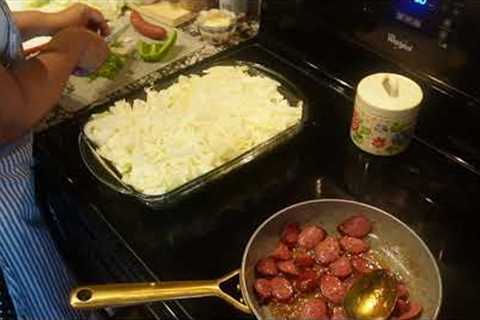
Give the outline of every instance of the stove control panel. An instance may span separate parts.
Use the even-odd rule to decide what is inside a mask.
[[[341,40],[347,39],[427,79],[433,80],[437,86],[463,95],[480,103],[480,85],[478,85],[478,70],[480,70],[480,0],[320,0],[263,0],[264,8],[262,19],[263,28],[281,36],[289,44],[321,57],[322,51],[313,50],[314,43],[323,45],[321,33],[338,34]],[[310,42],[313,38],[317,42]]]
[[[330,5],[329,9],[324,9],[323,14],[328,28],[339,32],[367,48],[433,80],[438,84],[455,92],[463,94],[480,102],[480,88],[477,84],[478,72],[480,68],[480,0],[399,0],[377,1],[364,0],[356,2],[357,8],[349,9],[344,5],[341,14],[334,13],[335,2],[326,0]]]
[[[423,33],[436,38],[438,46],[443,49],[447,49],[449,42],[454,35],[456,28],[461,22],[462,16],[465,9],[465,4],[463,0],[394,0],[392,8],[392,19],[401,23],[413,29],[419,30]]]

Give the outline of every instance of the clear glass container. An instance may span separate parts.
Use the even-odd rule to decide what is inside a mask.
[[[229,173],[241,167],[276,148],[290,140],[300,132],[306,119],[306,108],[308,108],[308,103],[302,93],[296,86],[281,75],[276,72],[261,65],[248,62],[238,61],[229,61],[209,65],[199,68],[194,73],[199,74],[210,67],[218,65],[247,66],[250,74],[259,75],[272,78],[281,84],[279,90],[285,97],[293,107],[299,104],[302,109],[302,117],[297,123],[268,140],[256,146],[244,153],[216,168],[174,189],[163,194],[155,195],[146,195],[125,184],[121,179],[120,175],[112,164],[98,155],[93,144],[82,131],[79,136],[79,147],[81,156],[84,163],[93,176],[99,181],[108,187],[120,193],[133,197],[142,202],[147,206],[155,208],[160,208],[167,207],[174,204],[204,187],[213,181],[220,179]],[[173,84],[175,80],[163,83],[157,88],[161,89]],[[103,106],[106,110],[114,101]]]

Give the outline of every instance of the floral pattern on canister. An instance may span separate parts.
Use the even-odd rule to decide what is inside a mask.
[[[360,112],[356,106],[353,113],[351,128],[351,137],[355,144],[363,150],[378,155],[394,155],[399,153],[406,149],[410,143],[415,125],[415,118],[409,118],[402,120],[391,120],[376,116],[373,116],[361,111]]]
[[[351,124],[352,130],[357,131],[359,129],[360,125],[360,119],[358,114],[359,113],[354,110],[352,120],[352,126]]]

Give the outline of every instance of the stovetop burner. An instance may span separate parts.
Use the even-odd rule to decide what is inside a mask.
[[[78,261],[82,245],[88,246],[87,264],[102,260],[103,274],[97,268],[85,277],[85,281],[105,281],[194,280],[216,278],[239,267],[246,242],[259,224],[278,210],[299,201],[320,198],[341,198],[358,200],[380,207],[404,221],[424,239],[439,263],[443,279],[444,297],[440,320],[467,319],[476,314],[480,299],[476,291],[480,284],[478,273],[479,265],[469,252],[474,249],[478,239],[478,206],[477,196],[480,185],[479,177],[416,139],[406,153],[390,158],[379,158],[361,152],[350,141],[348,134],[352,107],[351,92],[314,69],[300,68],[258,44],[251,44],[225,55],[262,64],[284,75],[304,91],[310,102],[309,123],[295,140],[211,186],[169,210],[152,210],[99,184],[82,164],[76,142],[81,121],[68,122],[52,129],[37,138],[39,190],[53,211],[53,220],[63,244]],[[208,298],[149,306],[151,312],[159,318],[198,319],[250,319],[219,300]]]

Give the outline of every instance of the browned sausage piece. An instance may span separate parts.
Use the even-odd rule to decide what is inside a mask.
[[[343,249],[350,253],[355,254],[357,254],[365,252],[369,250],[369,246],[367,242],[361,239],[356,238],[348,236],[344,236],[340,241],[340,245],[341,245]]]
[[[410,310],[410,306],[408,302],[402,299],[398,299],[396,303],[395,308],[392,314],[393,315],[398,318],[398,316],[399,316],[406,313]]]
[[[136,30],[142,35],[151,39],[158,40],[164,40],[167,36],[167,32],[164,28],[150,23],[144,20],[141,16],[137,11],[132,11],[130,18],[131,23]]]
[[[272,295],[272,291],[270,281],[267,279],[260,278],[260,279],[255,280],[254,287],[256,293],[261,302],[266,302],[270,299]]]
[[[348,320],[347,315],[343,307],[337,306],[335,306],[332,310],[332,312],[330,320]]]
[[[288,302],[293,295],[294,292],[291,284],[287,279],[279,277],[276,277],[272,279],[271,278],[270,283],[272,291],[272,296],[276,301],[281,302]]]
[[[317,298],[309,300],[304,304],[304,305],[300,313],[300,319],[305,320],[328,320],[328,311],[326,303],[321,299]]]
[[[397,292],[399,299],[404,299],[408,298],[409,294],[407,286],[403,283],[399,282],[397,285]]]
[[[410,307],[408,311],[405,313],[401,314],[398,318],[398,320],[407,320],[414,319],[420,316],[420,315],[422,311],[422,307],[420,304],[412,302],[411,304],[410,302]]]
[[[298,245],[301,247],[308,249],[312,249],[325,238],[326,234],[325,230],[319,226],[311,225],[310,226],[306,226],[301,232],[299,235],[298,240]]]
[[[328,264],[340,258],[340,246],[337,240],[333,237],[327,237],[324,241],[320,242],[315,248],[315,257],[317,262],[323,264]]]
[[[363,258],[359,257],[354,257],[351,259],[351,263],[352,265],[354,270],[362,274],[371,272],[377,268],[367,260]]]
[[[352,272],[352,267],[349,259],[345,257],[342,257],[337,260],[329,265],[329,269],[332,275],[333,275],[340,278],[344,278],[349,276]]]
[[[296,289],[301,292],[310,292],[316,289],[318,285],[318,278],[317,273],[312,270],[307,270],[301,273],[300,273],[296,280],[294,284]]]
[[[268,257],[259,260],[256,265],[256,270],[259,275],[266,276],[276,276],[278,273],[277,267],[274,259],[272,258]]]
[[[307,268],[311,267],[314,263],[315,262],[313,257],[306,252],[304,251],[299,251],[296,253],[295,260],[294,258],[295,263],[298,267]]]
[[[361,215],[356,215],[348,218],[341,224],[338,227],[339,232],[345,235],[358,238],[362,238],[366,236],[372,230],[372,226],[369,220],[365,216]]]
[[[279,260],[287,260],[291,259],[292,255],[289,249],[285,244],[281,243],[279,243],[279,244],[273,252],[271,256],[272,257]]]
[[[292,223],[294,224],[288,224],[284,229],[282,233],[281,240],[283,243],[290,247],[294,247],[297,243],[300,232],[300,228],[298,224]]]
[[[341,304],[346,293],[345,287],[342,283],[337,277],[329,275],[324,275],[321,279],[320,284],[320,288],[323,295],[331,302],[335,304]]]
[[[295,276],[299,274],[299,272],[296,266],[293,261],[294,260],[288,260],[286,261],[281,261],[277,263],[277,268],[283,273],[287,275],[291,275]]]

